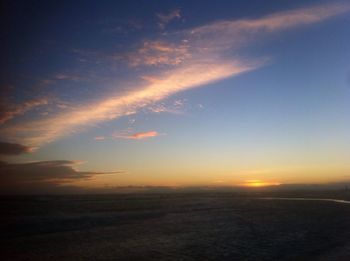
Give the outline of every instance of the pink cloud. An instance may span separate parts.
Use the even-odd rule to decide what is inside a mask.
[[[114,96],[112,95],[104,100],[78,107],[72,108],[52,116],[52,117],[25,122],[9,126],[0,130],[0,134],[11,138],[12,141],[30,145],[31,146],[39,146],[43,144],[57,139],[60,137],[83,131],[87,126],[96,126],[96,123],[117,119],[123,116],[134,114],[140,109],[151,105],[166,98],[175,93],[197,87],[254,69],[256,65],[252,66],[241,64],[236,64],[232,61],[223,63],[223,60],[220,64],[212,63],[207,64],[205,63],[193,64],[173,70],[159,76],[157,81],[147,82],[135,90],[123,96],[118,95]]]
[[[116,133],[112,136],[115,138],[120,139],[136,139],[134,140],[147,139],[153,137],[160,136],[160,134],[156,131],[149,131],[147,132],[140,132],[131,134],[127,133]]]

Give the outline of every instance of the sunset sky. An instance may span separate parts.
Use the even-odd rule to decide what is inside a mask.
[[[51,191],[70,189],[157,186],[253,186],[304,183],[323,183],[348,182],[350,178],[350,1],[191,1],[8,1],[2,8],[0,102],[0,188],[6,192]]]

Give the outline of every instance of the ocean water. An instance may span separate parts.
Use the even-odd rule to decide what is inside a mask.
[[[332,260],[333,254],[348,248],[350,244],[350,205],[330,201],[312,200],[266,200],[227,193],[168,193],[164,194],[96,195],[48,196],[23,196],[1,197],[1,260],[320,260]]]

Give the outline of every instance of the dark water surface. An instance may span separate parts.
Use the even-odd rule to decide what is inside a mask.
[[[222,193],[213,194],[205,193],[192,194],[144,194],[122,195],[49,196],[1,197],[1,260],[319,260],[334,260],[334,252],[346,248],[350,243],[350,205],[327,201],[287,200],[263,200]]]

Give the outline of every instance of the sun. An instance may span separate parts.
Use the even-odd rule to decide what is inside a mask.
[[[246,180],[244,183],[240,184],[241,186],[248,187],[257,187],[274,186],[279,185],[282,183],[268,181],[256,180]]]

